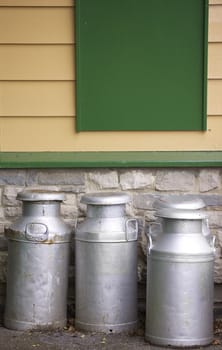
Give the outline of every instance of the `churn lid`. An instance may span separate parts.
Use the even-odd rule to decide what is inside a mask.
[[[130,200],[129,194],[128,196],[127,194],[120,192],[99,192],[95,193],[92,193],[84,195],[81,199],[81,202],[86,204],[93,205],[115,205],[128,203]]]
[[[63,193],[54,191],[36,190],[29,190],[25,191],[18,193],[17,198],[18,200],[27,201],[62,201],[65,199],[65,195]]]
[[[173,196],[171,197],[159,199],[155,201],[153,206],[156,211],[156,216],[168,218],[183,219],[202,219],[206,217],[206,215],[202,209],[206,206],[203,200],[199,198],[194,198],[196,199],[191,198],[176,197]]]

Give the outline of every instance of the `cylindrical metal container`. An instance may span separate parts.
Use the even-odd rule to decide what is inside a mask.
[[[69,252],[69,244],[71,236],[71,230],[62,220],[60,216],[60,204],[64,199],[64,195],[57,192],[26,191],[18,194],[17,199],[23,201],[23,215],[5,232],[8,239],[8,271],[6,305],[4,323],[6,327],[11,329],[22,330],[38,328],[54,328],[66,326],[67,290],[68,274]]]
[[[209,344],[213,339],[213,275],[214,253],[214,239],[208,240],[203,236],[203,222],[205,215],[201,209],[205,204],[199,200],[190,201],[182,200],[177,202],[167,202],[159,201],[156,206],[157,208],[156,215],[162,219],[162,233],[159,234],[154,246],[150,235],[148,235],[149,243],[148,251],[147,288],[146,325],[145,338],[152,343],[164,346],[200,346]]]
[[[83,196],[81,201],[87,205],[87,216],[84,222],[78,225],[75,239],[76,251],[76,318],[75,320],[76,328],[91,331],[100,331],[108,333],[115,332],[130,331],[135,329],[137,324],[137,241],[138,225],[136,219],[128,219],[125,215],[125,204],[129,202],[129,196],[122,193],[106,193],[96,193]]]

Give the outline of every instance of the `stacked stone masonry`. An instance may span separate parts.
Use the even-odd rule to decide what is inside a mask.
[[[221,252],[222,246],[222,169],[217,168],[199,169],[190,168],[186,169],[121,169],[56,169],[0,170],[0,305],[4,306],[7,268],[7,242],[4,237],[4,230],[21,215],[22,211],[21,203],[16,200],[17,193],[26,189],[55,190],[65,192],[66,198],[61,207],[61,213],[64,220],[74,228],[77,222],[84,219],[86,207],[79,202],[83,194],[91,192],[106,191],[126,191],[131,197],[131,202],[127,207],[127,214],[137,218],[139,223],[138,260],[138,282],[144,285],[146,278],[146,254],[147,244],[146,233],[150,224],[156,220],[153,208],[153,203],[157,198],[175,196],[188,196],[192,198],[201,197],[205,202],[211,232],[216,235],[216,254],[214,279],[216,284],[222,283],[222,256]],[[72,251],[70,265],[70,275],[69,298],[73,299],[74,291],[74,253],[72,244]]]

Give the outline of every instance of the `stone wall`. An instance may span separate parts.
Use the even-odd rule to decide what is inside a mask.
[[[82,220],[85,215],[85,206],[80,203],[81,196],[85,193],[89,192],[104,191],[125,191],[130,194],[132,201],[127,207],[127,214],[138,219],[139,225],[139,234],[138,251],[139,255],[138,270],[138,280],[141,285],[145,285],[146,273],[146,249],[147,243],[146,236],[147,226],[155,220],[153,205],[154,200],[161,196],[169,197],[170,195],[187,196],[193,198],[200,197],[205,201],[211,232],[215,234],[217,238],[216,245],[216,251],[215,272],[214,279],[217,284],[222,283],[222,261],[221,257],[222,237],[222,170],[217,168],[207,169],[135,169],[121,169],[43,169],[38,170],[34,169],[22,170],[0,170],[0,305],[4,305],[7,267],[7,243],[4,237],[4,228],[10,225],[22,212],[21,203],[16,200],[17,193],[25,189],[37,189],[63,191],[66,195],[66,199],[61,207],[61,214],[65,221],[74,227],[77,220]],[[72,256],[70,270],[70,279],[69,298],[73,297],[74,276],[73,275],[73,259],[74,253],[72,248]]]

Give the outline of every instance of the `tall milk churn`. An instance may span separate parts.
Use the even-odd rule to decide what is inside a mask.
[[[203,233],[203,223],[206,218],[202,208],[204,207],[204,202],[198,199],[194,200],[172,200],[167,202],[159,200],[156,204],[156,216],[162,218],[162,232],[157,237],[155,244],[153,245],[151,236],[148,235],[149,244],[148,250],[146,324],[145,339],[154,344],[165,346],[199,346],[209,344],[213,339],[213,289],[214,237],[206,239]]]
[[[101,193],[83,195],[81,202],[87,204],[87,217],[77,228],[75,240],[76,274],[76,318],[75,320],[76,328],[91,331],[101,331],[106,333],[128,331],[135,329],[137,322],[137,239],[138,227],[137,220],[125,217],[125,205],[130,200],[128,195],[121,193]]]
[[[54,328],[66,326],[67,291],[69,252],[69,244],[71,236],[71,230],[62,220],[60,216],[60,204],[64,199],[64,195],[57,192],[27,191],[18,194],[17,199],[23,201],[23,215],[5,232],[8,239],[8,255],[9,253],[6,305],[4,320],[5,327],[12,329],[21,330],[39,328]]]

